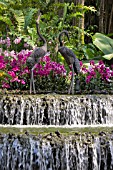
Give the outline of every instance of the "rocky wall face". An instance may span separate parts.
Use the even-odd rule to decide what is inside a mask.
[[[0,169],[3,170],[112,170],[113,168],[113,135],[109,135],[104,133],[102,133],[98,136],[94,136],[90,133],[81,134],[77,134],[70,136],[59,136],[51,133],[45,136],[43,135],[33,136],[26,133],[26,135],[19,135],[9,134],[5,135],[1,134],[0,137]]]
[[[108,124],[112,124],[113,122],[113,97],[109,95],[72,95],[74,96],[68,95],[23,95],[25,96],[19,95],[6,95],[8,96],[3,95],[5,96],[0,96],[0,124],[5,125],[5,124],[10,125],[64,125],[71,125],[75,126],[80,125],[89,125]]]

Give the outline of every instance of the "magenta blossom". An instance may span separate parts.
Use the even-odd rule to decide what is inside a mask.
[[[94,66],[95,64],[94,60],[91,60],[90,63],[90,65]]]
[[[86,83],[89,83],[94,79],[98,81],[98,79],[102,79],[100,80],[105,81],[109,82],[109,81],[113,76],[112,70],[110,70],[110,68],[105,66],[104,62],[103,61],[99,61],[99,63],[97,64],[94,63],[94,61],[90,61],[90,65],[87,69],[85,65],[81,65],[81,74],[82,72],[85,76],[86,74]]]
[[[19,69],[16,65],[16,67],[12,68],[12,71],[17,72],[15,71],[19,71]]]
[[[22,85],[26,84],[24,80],[22,78],[21,83],[22,84],[24,84]]]
[[[15,44],[19,44],[21,42],[21,38],[19,37],[15,39],[14,42]]]
[[[14,71],[8,71],[8,73],[12,78],[16,77],[16,75]]]
[[[7,66],[5,64],[0,62],[0,68],[1,70],[5,68]]]
[[[8,49],[11,45],[11,42],[9,37],[7,37],[6,41]]]
[[[5,64],[4,57],[2,56],[0,56],[0,68],[1,70],[5,68],[6,66],[6,62]]]
[[[86,78],[86,83],[89,83],[92,78],[92,76],[91,75],[87,75]]]
[[[2,86],[4,88],[8,88],[6,89],[10,88],[10,85],[8,83],[4,82],[3,81]]]

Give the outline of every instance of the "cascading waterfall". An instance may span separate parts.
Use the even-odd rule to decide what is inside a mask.
[[[8,95],[0,96],[0,132],[1,130],[0,139],[0,170],[113,170],[113,133],[112,129],[113,119],[113,99],[111,95],[57,95],[48,94],[44,95]],[[72,128],[85,127],[89,127],[88,131],[79,133],[77,132],[70,134],[63,135],[58,133],[58,131],[44,134],[40,132],[34,135],[29,133],[22,134],[10,133],[3,133],[4,128],[8,129],[9,127],[14,128],[13,126],[16,126],[23,131],[22,129],[29,126],[33,130],[31,127],[36,126],[37,131],[41,128],[42,132],[44,127],[48,128],[55,126],[54,128],[62,128],[64,129],[68,127]],[[111,126],[112,130],[108,133],[103,131],[95,134],[91,133],[90,129],[92,126],[96,126],[103,127]]]
[[[112,137],[108,136],[109,135],[101,136],[96,136],[94,139],[93,135],[82,134],[77,136],[75,135],[68,137],[63,137],[59,140],[54,136],[49,136],[52,138],[48,138],[43,136],[39,136],[35,137],[35,136],[20,135],[16,136],[12,134],[8,134],[6,135],[1,135],[0,138],[0,169],[3,170],[38,170],[112,170],[113,168],[113,144]]]
[[[30,95],[22,96],[15,96],[11,95],[13,96],[4,96],[0,97],[0,124],[5,125],[5,124],[12,125],[61,125],[59,126],[66,125],[71,125],[75,126],[80,125],[87,125],[108,124],[112,124],[113,122],[113,100],[112,96],[108,95],[98,95],[88,95],[84,96],[80,95],[81,96],[58,95],[54,95],[28,96]]]

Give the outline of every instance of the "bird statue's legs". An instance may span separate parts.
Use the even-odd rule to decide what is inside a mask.
[[[37,60],[37,62],[31,70],[31,74],[30,83],[30,95],[32,92],[32,88],[33,86],[33,91],[35,95],[36,93],[35,86],[34,77],[34,73],[33,72],[35,68],[36,68],[38,63],[39,63],[40,59],[39,57]],[[50,52],[47,52],[43,57],[51,55],[50,54]]]
[[[75,89],[76,91],[80,91],[80,80],[77,75],[76,80]]]
[[[72,74],[70,86],[68,92],[68,94],[72,94],[70,93],[74,94],[74,72],[73,63],[72,65]]]
[[[30,95],[32,92],[32,79],[33,75],[31,74],[33,74],[31,69],[30,73],[31,77],[30,78]]]
[[[30,86],[30,95],[32,92],[32,88],[33,86],[33,91],[35,95],[36,93],[34,80],[34,73],[33,72],[37,65],[36,63],[32,69],[31,68],[31,73]]]

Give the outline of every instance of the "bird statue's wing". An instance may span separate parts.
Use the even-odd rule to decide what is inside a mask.
[[[38,59],[44,57],[45,53],[46,52],[42,49],[44,48],[38,47],[40,48],[36,48],[33,53],[33,56],[35,60],[36,63]]]
[[[74,57],[76,57],[73,51],[70,49],[66,47],[65,47],[67,55],[70,57],[76,58]]]
[[[78,59],[72,50],[66,47],[66,51],[67,55],[71,58],[69,59],[73,62],[70,64],[73,64],[74,70],[76,74],[79,74],[80,72],[80,63]]]

